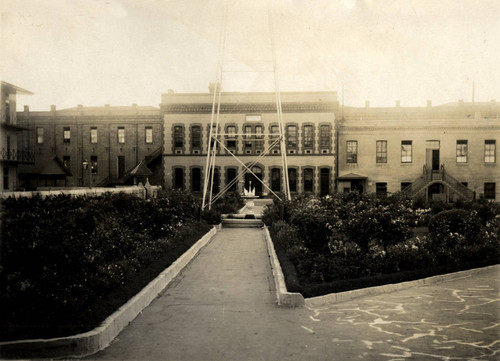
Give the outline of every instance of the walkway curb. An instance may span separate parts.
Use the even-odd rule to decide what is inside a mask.
[[[349,291],[329,294],[321,296],[309,298],[304,298],[301,293],[292,293],[287,291],[283,273],[272,242],[267,226],[264,226],[264,231],[274,278],[278,303],[279,305],[289,307],[298,307],[305,306],[309,308],[315,308],[335,303],[342,302],[365,296],[383,294],[418,286],[424,286],[446,281],[468,277],[474,274],[478,274],[495,269],[500,273],[500,265],[495,265],[434,276],[412,281],[384,285],[371,287]]]
[[[283,273],[277,256],[267,227],[264,225],[264,231],[268,252],[270,259],[273,276],[275,283],[276,293],[278,305],[288,307],[300,307],[305,305],[304,297],[299,293],[294,293],[288,292],[286,286]]]
[[[371,295],[377,295],[406,289],[418,286],[423,286],[435,284],[441,282],[468,277],[474,274],[479,274],[487,271],[496,269],[500,273],[500,265],[494,265],[485,267],[461,271],[429,277],[417,280],[371,287],[349,291],[329,294],[305,299],[305,305],[310,308],[316,308],[324,305],[351,300],[355,298]]]
[[[209,242],[220,227],[214,227],[180,257],[125,304],[112,314],[99,326],[92,331],[72,336],[49,339],[36,339],[4,342],[0,342],[0,357],[17,358],[56,358],[83,357],[91,355],[107,347],[124,328],[154,300]]]

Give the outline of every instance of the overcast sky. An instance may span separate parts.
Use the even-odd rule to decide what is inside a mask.
[[[343,85],[345,105],[364,106],[364,100],[370,100],[372,106],[392,106],[399,99],[402,106],[425,106],[427,99],[432,99],[434,105],[463,99],[470,102],[474,80],[476,101],[500,100],[500,0],[230,0],[229,5],[224,70],[269,70],[272,57],[267,3],[271,3],[280,91],[338,91],[341,101]],[[172,89],[176,92],[208,92],[208,83],[215,79],[220,33],[225,0],[0,0],[1,18],[0,77],[4,80],[34,92],[33,96],[19,96],[18,110],[29,104],[32,110],[48,110],[52,103],[59,109],[76,106],[115,105],[159,105],[162,93]],[[273,91],[272,73],[228,73],[224,74],[223,91]]]

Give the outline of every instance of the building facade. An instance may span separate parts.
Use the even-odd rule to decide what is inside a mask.
[[[336,92],[283,92],[281,96],[290,190],[292,195],[305,194],[323,195],[335,192],[394,193],[402,190],[412,196],[435,200],[453,201],[460,198],[500,200],[500,169],[498,165],[498,145],[500,141],[500,105],[495,101],[484,103],[456,103],[434,106],[429,101],[426,107],[396,107],[384,108],[339,106]],[[28,106],[15,117],[15,92],[24,90],[9,85],[2,94],[2,189],[53,187],[109,186],[134,183],[134,168],[148,175],[151,183],[202,194],[212,113],[213,93],[175,93],[171,91],[162,95],[161,107],[81,107],[58,110],[53,106],[47,112],[30,112]],[[271,146],[280,131],[274,93],[222,93],[218,131],[221,135],[215,162],[214,194],[232,182],[231,190],[241,192],[252,187],[260,197],[283,190],[283,170],[279,144]],[[31,155],[31,160],[22,160],[22,154]],[[13,144],[19,144],[15,152],[9,151]],[[249,165],[252,173],[242,171]],[[27,136],[16,136],[28,130]],[[9,106],[10,119],[5,115]]]
[[[343,112],[344,116],[338,122],[339,155],[338,160],[338,192],[346,192],[357,190],[363,192],[385,194],[405,190],[413,196],[420,196],[428,199],[453,201],[459,198],[485,198],[499,201],[500,197],[500,168],[498,164],[498,144],[500,140],[500,105],[493,101],[489,103],[456,103],[433,107],[429,102],[426,108],[403,108],[398,106],[390,108],[360,108],[346,107]]]
[[[162,184],[161,159],[163,144],[163,126],[158,108],[133,106],[129,107],[84,107],[80,105],[75,108],[56,110],[56,106],[51,106],[51,111],[31,112],[28,107],[18,114],[19,118],[32,124],[34,136],[35,163],[21,167],[19,176],[24,188],[29,189],[44,187],[62,187],[103,186],[129,184],[133,182],[130,172],[141,162],[154,171],[149,180],[152,184]]]
[[[228,185],[246,166],[253,165],[251,169],[254,175],[248,172],[232,186],[231,190],[242,192],[244,188],[255,188],[256,195],[268,195],[270,189],[275,192],[281,192],[283,187],[283,168],[279,145],[273,146],[269,153],[253,162],[270,147],[279,132],[279,126],[274,93],[222,93],[218,132],[224,134],[222,141],[227,149],[218,145],[215,166],[214,193]],[[336,177],[335,170],[336,147],[335,130],[335,114],[338,107],[337,94],[333,92],[310,92],[306,93],[281,93],[284,128],[291,194],[327,194],[333,192]],[[170,91],[162,96],[161,110],[164,122],[164,178],[167,187],[182,188],[196,193],[202,192],[205,172],[212,110],[213,93],[179,94]],[[238,156],[242,165],[230,154]],[[266,186],[259,181],[255,177],[261,179]]]
[[[31,92],[6,82],[2,81],[0,87],[0,117],[1,121],[0,128],[0,192],[7,191],[13,191],[19,189],[18,178],[18,171],[19,165],[26,164],[30,164],[34,162],[34,155],[31,146],[31,140],[32,134],[29,124],[17,118],[16,107],[16,94],[32,94]]]

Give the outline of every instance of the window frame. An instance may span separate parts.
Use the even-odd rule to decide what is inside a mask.
[[[152,144],[153,142],[153,127],[151,126],[145,126],[145,144]]]
[[[286,126],[286,143],[287,149],[297,149],[298,145],[298,126],[295,124],[290,124]]]
[[[383,164],[387,163],[387,140],[377,140],[376,143],[376,163],[379,164]]]
[[[331,126],[328,124],[322,124],[320,125],[319,134],[319,144],[321,149],[329,149],[331,146]]]
[[[118,144],[125,144],[125,127],[121,126],[120,126],[118,127],[117,128],[117,140]]]
[[[412,153],[413,147],[412,140],[402,140],[401,143],[401,163],[406,164],[412,163]],[[405,146],[409,146],[409,149],[405,149],[404,145]]]
[[[97,127],[91,127],[90,130],[90,143],[92,144],[96,144],[98,141],[98,134]]]
[[[497,163],[496,162],[496,140],[494,139],[486,139],[484,145],[484,163],[491,164]]]
[[[459,164],[468,163],[468,140],[460,139],[459,138],[456,142],[456,163],[461,163]]]
[[[191,137],[191,149],[193,149],[200,150],[202,145],[202,129],[200,125],[193,125],[190,127]]]
[[[357,164],[358,162],[358,141],[356,140],[347,140],[346,143],[346,163],[349,164]],[[354,150],[353,148],[354,145]]]
[[[37,144],[43,144],[44,142],[44,128],[42,127],[36,127],[36,130]]]
[[[310,124],[305,124],[303,127],[303,145],[304,149],[314,149],[314,125]],[[310,130],[308,133],[308,129]]]
[[[63,143],[70,143],[71,141],[71,128],[69,127],[63,127]]]

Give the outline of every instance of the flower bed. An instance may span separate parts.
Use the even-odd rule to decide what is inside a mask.
[[[455,205],[462,208],[452,210],[442,207],[421,207],[416,203],[397,195],[385,198],[377,198],[371,195],[350,194],[336,195],[323,198],[301,198],[288,202],[276,202],[264,212],[263,221],[267,224],[281,263],[287,266],[283,269],[288,288],[293,292],[300,292],[307,297],[371,286],[405,281],[470,268],[498,263],[500,254],[500,210],[498,205],[486,202],[462,202]],[[290,263],[296,271],[290,272]],[[429,233],[423,231],[427,225]]]
[[[199,202],[193,196],[178,191],[162,192],[159,198],[145,201],[133,196],[122,194],[106,195],[99,197],[83,197],[55,196],[44,199],[37,198],[6,199],[2,205],[2,223],[0,265],[0,301],[3,306],[0,310],[0,339],[6,340],[65,336],[90,330],[98,326],[101,322],[140,290],[195,243],[210,227],[206,222],[199,220]]]

